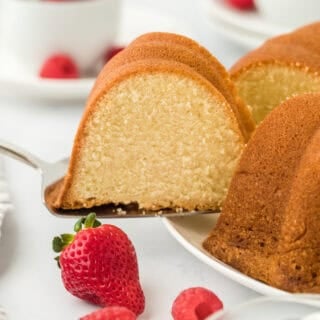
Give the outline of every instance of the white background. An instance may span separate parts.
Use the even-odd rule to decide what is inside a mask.
[[[51,240],[54,235],[71,230],[74,220],[57,219],[49,214],[40,201],[40,177],[34,170],[12,160],[5,159],[6,172],[15,209],[5,220],[3,236],[0,242],[0,304],[7,310],[11,320],[32,319],[75,319],[97,308],[73,297],[63,288],[59,271],[53,258],[55,254],[51,251]],[[118,225],[129,235],[135,246],[138,255],[141,281],[146,297],[146,311],[140,319],[149,319],[162,320],[171,318],[170,311],[173,300],[181,290],[193,286],[203,286],[211,289],[221,298],[227,308],[257,296],[254,292],[239,285],[221,275],[199,261],[178,244],[170,235],[162,224],[161,219],[121,220],[105,221]],[[70,153],[73,137],[83,110],[84,102],[69,104],[57,103],[0,97],[0,137],[19,145],[47,160],[52,161],[64,157]],[[169,1],[131,0],[131,4],[136,3],[159,9],[174,15],[193,30],[196,39],[204,45],[228,67],[239,57],[245,53],[246,49],[230,42],[212,31],[206,23],[199,9],[199,2],[190,0]]]

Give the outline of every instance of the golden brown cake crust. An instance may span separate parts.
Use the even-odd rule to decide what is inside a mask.
[[[294,292],[320,292],[320,241],[319,232],[320,220],[319,215],[320,199],[319,195],[320,179],[320,94],[306,94],[288,100],[272,111],[258,127],[245,149],[230,185],[227,197],[218,223],[204,243],[205,249],[218,258],[252,277],[279,288]]]
[[[234,88],[228,76],[221,77],[221,72],[217,72],[216,68],[213,68],[212,62],[198,53],[188,48],[178,44],[160,41],[155,41],[148,43],[150,42],[137,43],[128,47],[128,48],[117,55],[106,65],[104,72],[130,62],[146,59],[160,59],[171,60],[186,64],[192,68],[207,79],[219,90],[229,103],[233,110],[238,120],[240,128],[246,140],[248,140],[254,128],[254,123],[250,113],[246,107],[241,103],[233,90]],[[224,69],[221,64],[218,68]]]
[[[100,75],[89,97],[85,111],[80,123],[75,139],[68,171],[64,179],[63,183],[57,185],[59,189],[58,191],[52,191],[56,198],[51,200],[53,201],[52,206],[56,208],[65,208],[72,209],[77,208],[82,205],[75,203],[70,198],[69,191],[75,175],[77,165],[82,147],[84,142],[86,129],[86,123],[95,112],[99,101],[110,89],[129,77],[146,73],[151,74],[160,72],[177,74],[192,79],[202,86],[206,87],[216,98],[222,105],[226,106],[226,117],[233,119],[232,123],[233,125],[232,130],[238,133],[240,140],[244,139],[241,133],[235,116],[222,94],[212,86],[210,82],[200,75],[187,65],[174,61],[169,61],[158,59],[147,59],[125,64],[120,67],[118,66],[105,72],[106,68]]]
[[[248,69],[259,65],[270,64],[274,63],[291,66],[297,68],[301,68],[310,73],[318,73],[320,69],[320,23],[316,23],[300,28],[293,32],[273,38],[267,41],[260,47],[250,52],[239,60],[230,70],[232,79],[236,79],[243,72]]]
[[[154,32],[142,35],[133,41],[130,45],[130,47],[149,45],[154,47],[161,52],[157,54],[156,58],[164,57],[167,59],[173,58],[180,62],[185,63],[190,66],[195,68],[199,73],[207,78],[225,97],[230,104],[238,120],[242,132],[247,141],[255,129],[255,123],[249,110],[237,93],[237,90],[227,71],[221,63],[205,48],[190,38],[180,35],[171,33],[159,32]],[[183,54],[182,48],[184,49],[185,53]]]

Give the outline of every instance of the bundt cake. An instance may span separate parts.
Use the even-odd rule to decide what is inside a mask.
[[[275,107],[287,98],[297,94],[316,92],[320,91],[320,22],[301,28],[291,33],[273,38],[269,40],[259,48],[249,53],[238,61],[230,70],[231,76],[237,86],[239,94],[246,104],[251,108],[254,119],[258,123]]]
[[[67,209],[85,208],[107,204],[121,204],[128,205],[135,203],[141,208],[148,210],[159,210],[164,208],[192,210],[205,210],[219,208],[224,199],[233,171],[242,151],[245,139],[250,133],[243,134],[239,127],[245,128],[236,117],[233,109],[220,91],[201,74],[200,69],[190,67],[187,59],[178,57],[171,57],[171,53],[142,55],[135,59],[125,51],[132,52],[129,45],[118,58],[114,58],[101,72],[91,93],[75,139],[68,171],[64,179],[56,185],[51,201],[53,207]]]
[[[258,127],[244,150],[234,175],[219,219],[211,234],[204,242],[204,248],[214,256],[250,276],[278,288],[293,292],[320,292],[320,164],[320,93],[314,93],[297,96],[287,100],[272,111]]]

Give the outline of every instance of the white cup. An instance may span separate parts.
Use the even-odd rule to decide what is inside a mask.
[[[38,73],[41,66],[46,59],[55,54],[63,53],[72,56],[82,72],[92,68],[107,49],[115,40],[119,24],[121,0],[85,0],[56,2],[52,1],[28,0],[2,0],[0,12],[0,48],[2,64],[14,72]]]
[[[284,26],[294,28],[320,20],[320,0],[255,0],[255,4],[258,10],[261,14],[267,20],[280,26]]]

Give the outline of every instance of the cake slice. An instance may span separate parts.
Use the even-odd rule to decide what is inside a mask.
[[[320,93],[297,96],[288,100],[271,112],[258,127],[244,150],[230,185],[227,197],[217,224],[208,238],[204,241],[204,246],[213,256],[238,269],[248,275],[275,287],[292,292],[320,292],[320,217],[319,213],[320,205]]]
[[[240,95],[243,100],[251,109],[254,119],[258,124],[275,107],[287,98],[297,94],[320,91],[320,23],[315,23],[299,29],[291,33],[273,38],[257,49],[249,53],[238,61],[230,70],[231,76],[237,87]]]
[[[180,208],[188,210],[202,210],[219,208],[224,199],[233,171],[244,145],[244,138],[232,109],[222,94],[207,80],[188,66],[179,62],[156,59],[145,59],[118,66],[112,70],[102,71],[90,96],[76,136],[68,171],[62,183],[58,184],[55,191],[56,196],[52,203],[54,207],[68,209],[85,208],[107,204],[126,204],[137,203],[139,207],[149,210],[158,210],[164,208]]]

